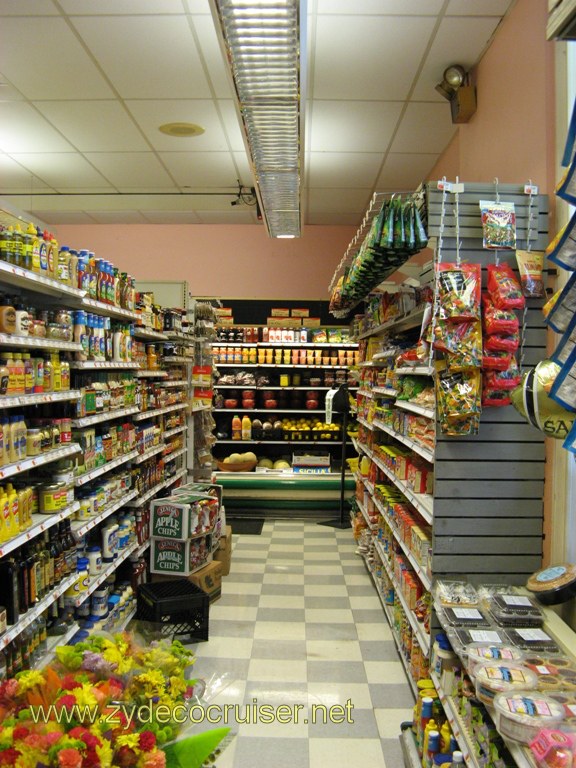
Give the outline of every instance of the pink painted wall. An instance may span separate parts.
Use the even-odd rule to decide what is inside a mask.
[[[304,229],[302,238],[290,241],[268,239],[262,226],[170,225],[121,225],[63,226],[57,228],[58,241],[76,248],[86,247],[143,280],[186,280],[195,295],[216,295],[232,298],[328,299],[327,288],[335,268],[356,231],[353,227],[309,226]],[[552,198],[555,181],[554,154],[554,99],[553,44],[545,41],[546,3],[542,0],[518,0],[509,16],[501,25],[492,44],[474,73],[477,84],[478,110],[469,123],[460,126],[455,137],[428,177],[433,180],[446,176],[448,180],[491,181],[496,175],[502,183],[522,183],[530,179]]]
[[[328,287],[334,271],[356,231],[354,227],[320,226],[305,227],[302,238],[291,240],[277,240],[268,238],[262,225],[70,225],[58,227],[57,234],[60,243],[79,248],[88,248],[141,280],[186,280],[192,293],[198,296],[220,296],[230,298],[257,298],[329,300]]]
[[[457,174],[462,181],[490,182],[496,177],[503,183],[523,183],[531,179],[545,193],[552,194],[555,182],[554,153],[554,43],[546,41],[545,32],[547,17],[546,3],[542,0],[518,0],[508,17],[501,24],[490,47],[472,75],[477,87],[477,112],[468,123],[460,126],[455,137],[430,174],[431,179],[446,178],[453,181]]]

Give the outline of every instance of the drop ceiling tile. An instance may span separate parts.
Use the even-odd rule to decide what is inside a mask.
[[[144,191],[148,189],[174,187],[174,183],[153,152],[139,152],[103,153],[84,153],[86,158],[102,175],[110,184],[119,189],[136,188]]]
[[[196,212],[199,219],[202,224],[253,224],[257,223],[255,215],[250,209],[237,207],[239,209],[234,208],[229,211],[222,212],[198,210]]]
[[[64,19],[51,17],[33,18],[4,18],[0,27],[0,48],[2,52],[2,74],[29,99],[86,99],[88,93],[92,99],[112,98],[113,93],[96,66]]]
[[[255,185],[255,180],[251,169],[250,162],[247,156],[246,152],[234,152],[232,156],[239,175],[239,181],[245,186],[251,187]]]
[[[451,17],[443,19],[441,23],[414,90],[411,99],[415,101],[443,101],[442,96],[435,91],[435,85],[442,80],[443,73],[447,67],[453,64],[461,64],[467,72],[479,61],[498,24],[499,19],[495,17],[480,18],[466,17]]]
[[[118,210],[102,211],[98,210],[88,212],[97,224],[143,224],[147,223],[146,217],[139,211],[116,211]]]
[[[231,148],[233,152],[245,153],[245,146],[243,138],[243,134],[240,125],[240,119],[236,111],[234,101],[230,100],[219,100],[217,103],[222,119],[223,126]]]
[[[13,16],[25,16],[48,15],[59,15],[59,12],[51,0],[4,0],[0,13],[0,17]]]
[[[425,4],[422,0],[355,0],[352,6],[349,0],[318,0],[318,15],[328,14],[381,15],[387,14],[402,15],[436,15],[442,8],[443,0],[426,0]]]
[[[14,153],[13,158],[27,168],[45,183],[60,191],[69,187],[73,179],[75,189],[100,187],[98,188],[107,188],[106,180],[79,155],[72,153]]]
[[[366,152],[384,152],[390,141],[401,113],[402,104],[398,102],[374,102],[358,101],[353,104],[335,101],[319,101],[314,104],[313,117],[310,128],[309,151],[352,152],[360,147]]]
[[[199,224],[200,220],[194,211],[184,211],[180,212],[172,211],[168,212],[162,211],[142,211],[142,214],[148,223],[155,224]]]
[[[230,98],[233,93],[233,88],[228,75],[223,54],[221,50],[214,23],[211,15],[192,16],[192,21],[198,37],[200,49],[207,68],[207,74],[217,98]]]
[[[342,18],[327,15],[318,17],[316,30],[314,74],[312,88],[315,99],[401,100],[406,98],[420,62],[423,57],[435,24],[435,17],[421,17],[347,16],[344,24]],[[351,45],[351,40],[359,42]]]
[[[213,102],[206,99],[154,100],[128,100],[126,105],[153,148],[159,151],[183,151],[190,152],[221,151],[229,149],[217,110]],[[195,137],[172,137],[159,132],[159,125],[172,122],[188,122],[197,124],[205,129],[205,133]]]
[[[40,112],[81,152],[111,152],[149,150],[149,146],[120,102],[110,100],[108,101],[64,101],[38,102],[37,106]]]
[[[17,152],[34,152],[40,149],[44,152],[60,152],[73,151],[73,147],[49,124],[47,120],[28,104],[23,102],[0,102],[0,150],[11,154]]]
[[[444,150],[456,131],[456,126],[452,124],[449,103],[445,102],[437,104],[429,103],[410,103],[400,124],[398,132],[391,147],[391,152],[410,153],[416,149],[420,152],[427,153],[440,153]]]
[[[107,17],[76,17],[73,22],[83,39],[122,98],[128,99],[193,98],[205,98],[211,95],[192,34],[185,18],[174,16],[118,16],[112,25]]]
[[[27,193],[31,191],[38,191],[42,190],[49,191],[50,187],[43,183],[41,180],[31,177],[30,172],[12,159],[5,155],[0,155],[0,194],[7,195],[7,194],[20,192]]]
[[[230,154],[221,152],[191,153],[179,152],[161,152],[160,158],[179,186],[184,187],[190,187],[201,186],[205,189],[227,186],[234,188],[236,184],[236,172]]]
[[[69,225],[73,224],[80,225],[87,225],[94,224],[94,220],[87,212],[76,210],[69,211],[39,210],[34,212],[48,224],[53,226],[62,225]],[[57,231],[55,236],[59,237]]]
[[[355,152],[345,153],[321,152],[309,152],[307,156],[306,170],[308,184],[312,187],[334,188],[351,187],[365,188],[373,186],[383,160],[384,154]]]
[[[376,189],[390,188],[400,191],[412,191],[424,180],[428,178],[429,171],[433,168],[438,158],[438,154],[413,154],[391,153],[387,156],[384,166],[376,184]]]
[[[360,189],[355,189],[343,188],[339,189],[309,188],[309,196],[308,209],[310,214],[325,213],[338,213],[349,214],[355,212],[364,212],[370,199],[372,192],[372,188]]]
[[[449,0],[448,6],[445,12],[447,16],[453,15],[486,16],[491,15],[500,16],[504,16],[508,9],[514,4],[515,0],[476,0],[476,2],[470,2],[470,0]]]
[[[152,14],[157,15],[176,14],[183,15],[183,8],[181,0],[124,0],[120,3],[116,0],[60,0],[60,4],[66,13],[71,16],[80,15],[88,15],[92,16],[99,15],[141,15]]]

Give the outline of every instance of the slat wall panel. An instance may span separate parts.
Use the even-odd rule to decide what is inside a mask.
[[[496,579],[509,583],[522,584],[541,564],[545,448],[542,433],[529,425],[513,407],[484,409],[478,436],[447,437],[437,432],[435,459],[433,550],[432,569],[435,577],[465,575],[474,583]],[[482,288],[486,288],[488,264],[495,263],[495,252],[483,248],[479,200],[496,200],[495,186],[490,184],[465,184],[466,191],[459,196],[461,258],[465,262],[482,264]],[[545,357],[547,332],[543,319],[540,300],[529,300],[524,317],[525,327],[523,369],[532,367]],[[518,248],[526,248],[529,197],[523,194],[523,186],[500,184],[499,189],[500,200],[515,202]],[[548,244],[548,198],[540,195],[534,198],[532,211],[535,217],[531,234],[531,248],[542,251]],[[454,195],[447,194],[448,204],[444,224],[442,262],[454,262],[456,258]],[[442,192],[428,185],[428,230],[431,237],[439,236]],[[507,263],[517,272],[515,252],[499,250],[499,263]]]

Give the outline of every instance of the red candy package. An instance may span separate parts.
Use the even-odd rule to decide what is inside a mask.
[[[509,391],[503,390],[496,390],[485,387],[483,389],[481,402],[483,407],[501,407],[511,405],[512,402],[510,396]]]
[[[509,368],[512,357],[511,353],[506,351],[488,350],[484,347],[482,363],[482,368],[485,370],[496,370],[503,371]]]
[[[510,365],[507,370],[498,371],[494,370],[485,372],[483,379],[484,381],[484,387],[490,390],[512,390],[520,384],[521,380],[521,374],[515,359],[512,357]]]
[[[484,340],[484,349],[490,351],[503,351],[511,353],[515,352],[518,348],[519,344],[519,335],[517,331],[516,333],[507,335],[495,334],[486,336]]]
[[[523,309],[525,305],[525,299],[522,292],[520,284],[510,267],[506,264],[497,265],[491,263],[488,267],[488,290],[491,300],[498,309],[510,310],[517,309]]]
[[[512,334],[518,331],[519,327],[519,323],[518,318],[512,310],[500,309],[496,307],[488,295],[484,294],[482,298],[484,329],[486,334]]]
[[[463,264],[459,266],[453,263],[441,263],[437,265],[439,294],[439,318],[456,322],[478,319],[480,318],[481,277],[481,268],[479,264]]]

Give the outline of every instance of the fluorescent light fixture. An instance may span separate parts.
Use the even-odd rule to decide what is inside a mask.
[[[302,81],[304,38],[302,26],[306,19],[305,0],[210,0],[212,12],[236,96],[236,105],[255,180],[255,187],[266,228],[270,237],[299,237],[301,233],[300,201],[303,149]]]

